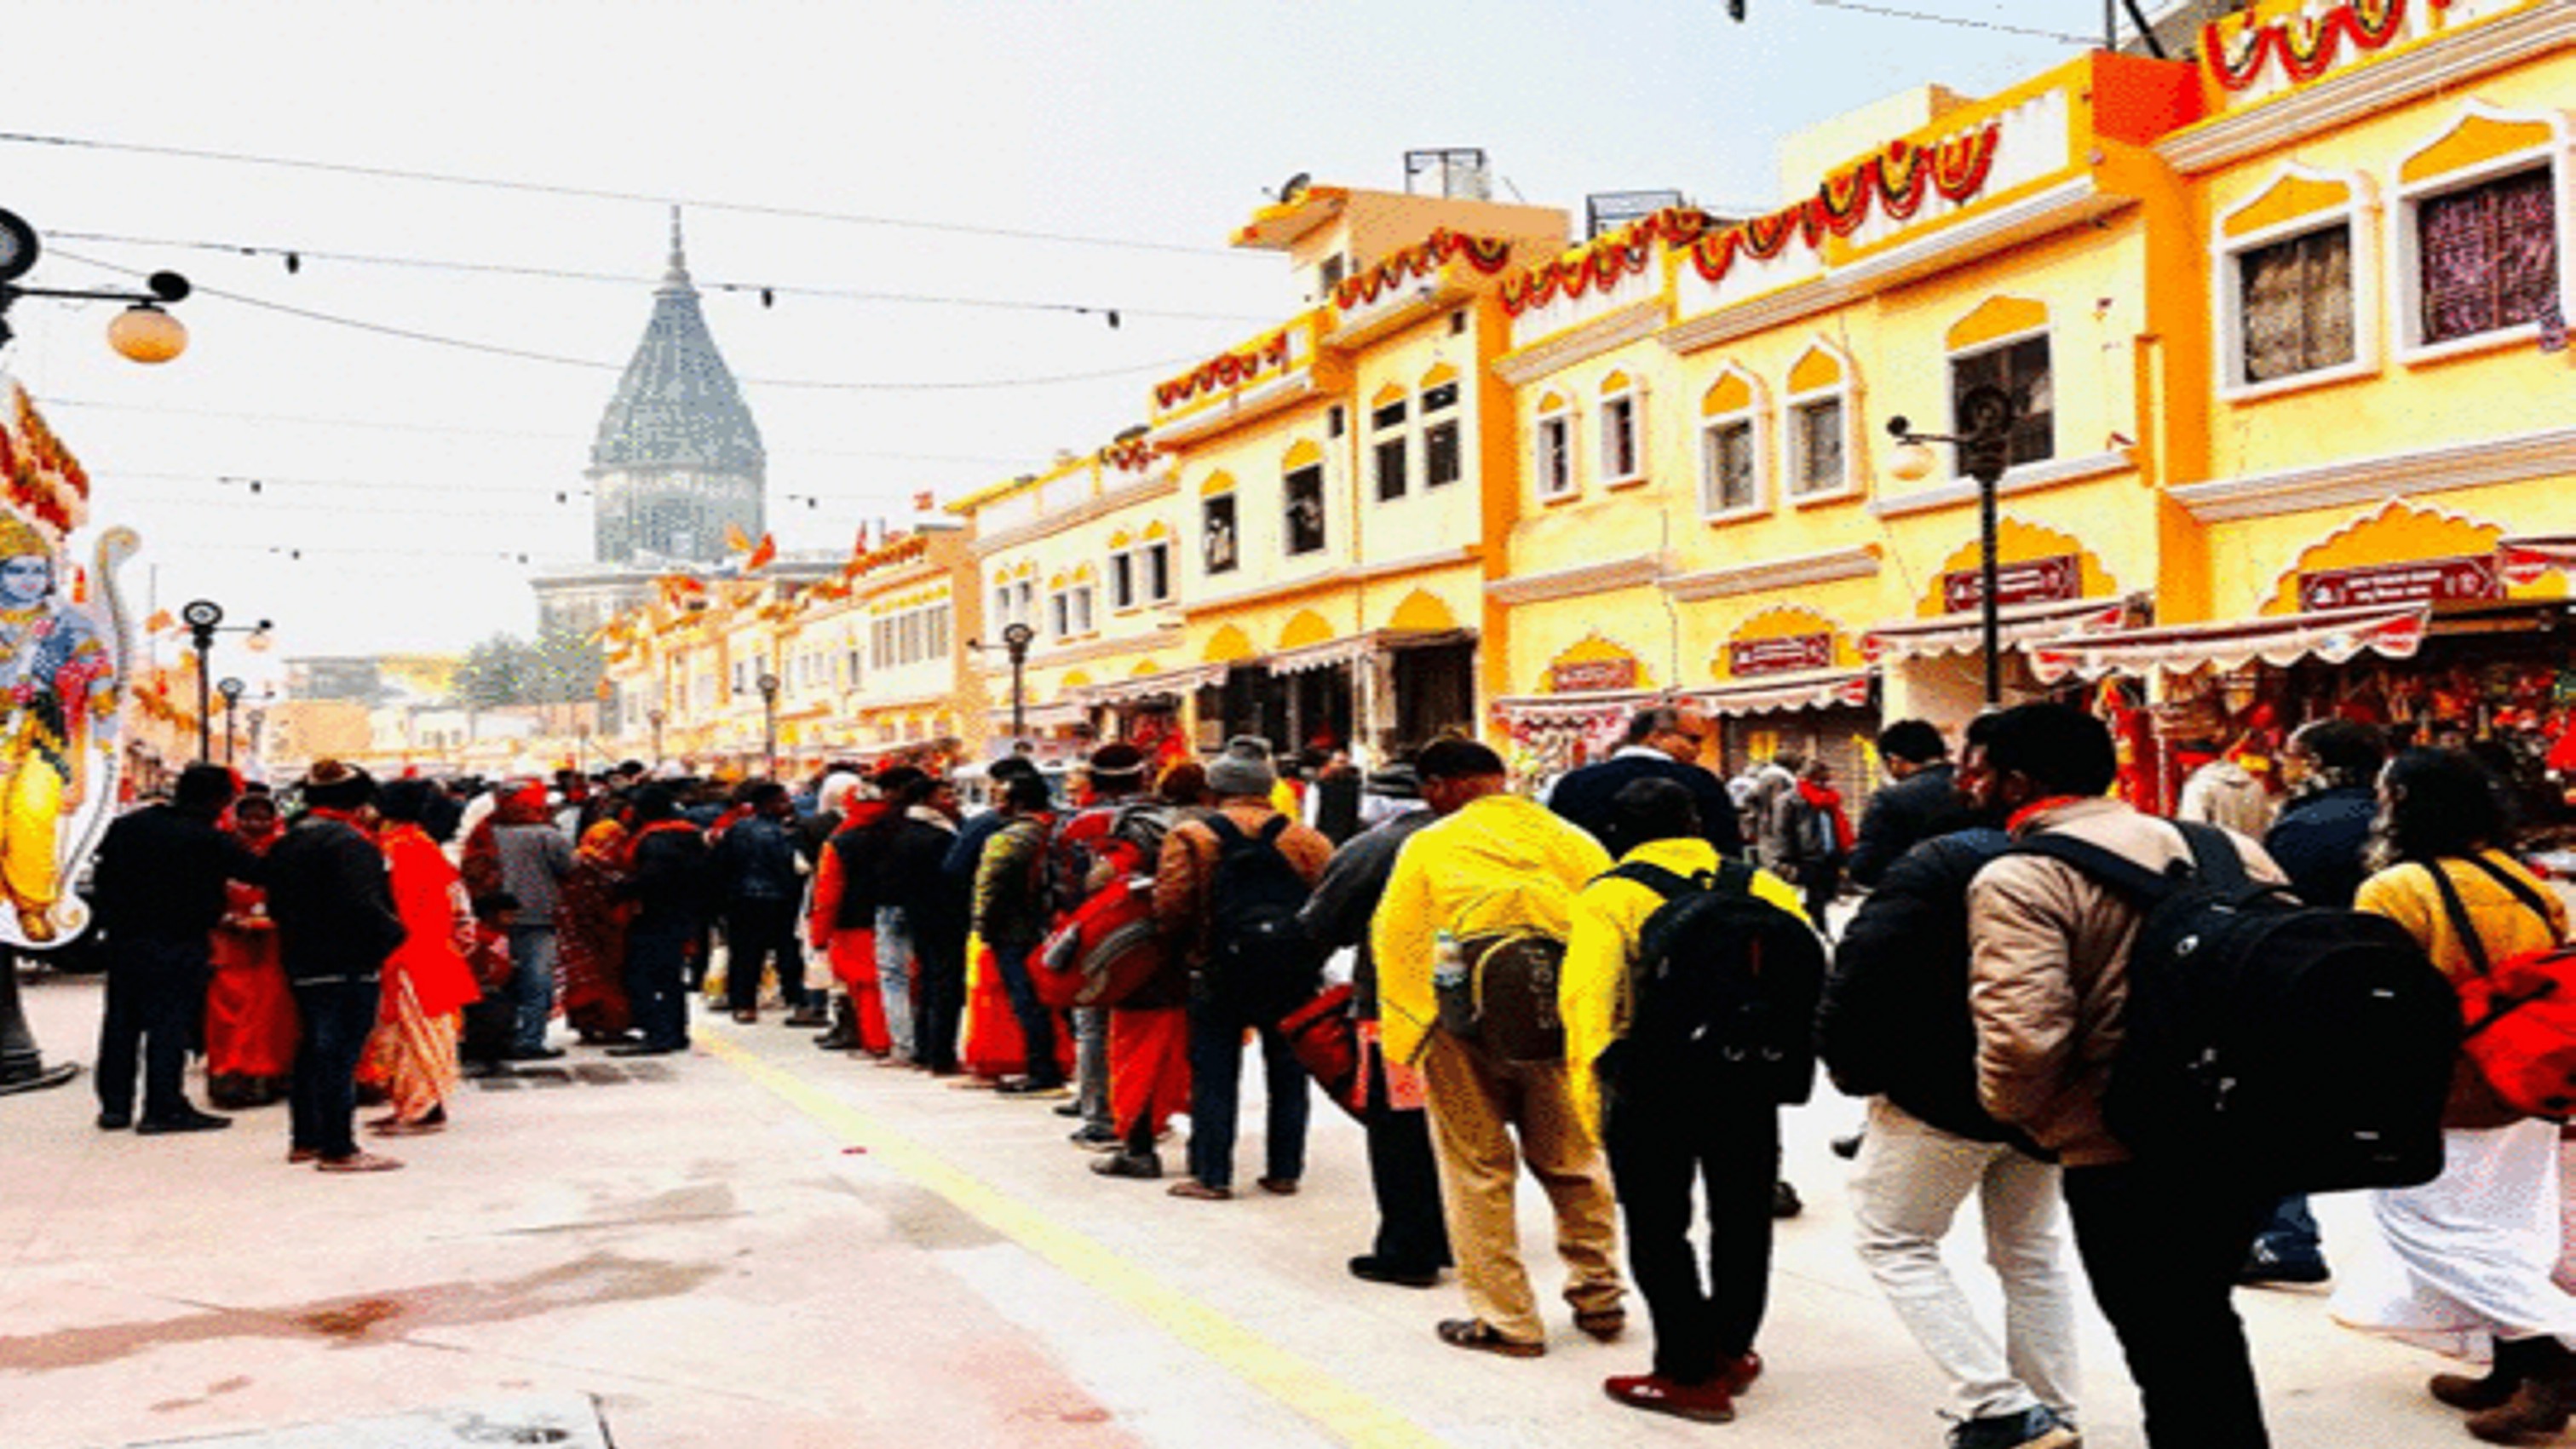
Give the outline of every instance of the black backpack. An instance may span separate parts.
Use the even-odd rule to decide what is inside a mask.
[[[1644,923],[1630,965],[1631,1003],[1627,1033],[1603,1058],[1599,1075],[1615,1100],[1622,1077],[1642,1082],[1692,1067],[1750,1072],[1758,1088],[1779,1104],[1805,1103],[1812,1093],[1815,1063],[1813,1030],[1825,971],[1825,954],[1816,933],[1796,915],[1752,893],[1753,868],[1722,858],[1716,871],[1689,877],[1644,862],[1628,861],[1607,874],[1644,885],[1665,899]]]
[[[2461,1032],[2456,994],[2416,941],[2394,921],[2365,912],[2304,906],[2284,887],[2251,884],[2227,832],[2211,825],[2179,823],[2193,862],[2159,873],[2102,847],[2063,834],[2042,833],[2020,840],[2014,851],[2059,859],[2145,911],[2129,960],[2125,1027],[2103,1102],[2106,1127],[2140,1158],[2180,1163],[2284,1193],[2418,1185],[2437,1177],[2445,1161],[2440,1122]]]
[[[1210,926],[1204,976],[1211,997],[1253,1022],[1275,1021],[1312,997],[1319,987],[1322,956],[1298,917],[1312,890],[1276,845],[1291,822],[1282,814],[1266,823],[1257,836],[1246,836],[1229,818],[1217,813],[1206,820],[1220,847],[1210,886]]]

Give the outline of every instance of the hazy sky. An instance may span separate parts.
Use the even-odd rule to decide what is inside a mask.
[[[103,265],[189,274],[190,353],[160,369],[125,364],[101,340],[112,307],[21,302],[4,365],[32,389],[96,478],[94,521],[138,526],[147,549],[127,580],[138,599],[217,598],[235,618],[274,617],[283,655],[451,646],[534,623],[525,577],[546,562],[587,558],[590,514],[582,479],[593,429],[646,319],[668,232],[662,198],[1150,244],[1089,245],[695,207],[686,219],[691,270],[708,282],[1121,308],[1123,326],[1072,313],[801,296],[707,295],[709,320],[766,437],[772,521],[785,548],[845,547],[863,518],[905,515],[918,488],[952,495],[1094,445],[1141,418],[1148,384],[1284,315],[1293,300],[1278,256],[1226,252],[1223,238],[1287,175],[1397,190],[1407,147],[1484,146],[1505,197],[1579,210],[1587,191],[1676,186],[1707,205],[1774,199],[1773,144],[1786,132],[1929,79],[1984,94],[2076,53],[2072,43],[1783,0],[1752,0],[1750,24],[1727,21],[1723,0],[1429,3],[545,3],[20,3],[12,7],[0,132],[631,193],[611,200],[0,139],[0,201],[46,234],[48,253],[29,284],[79,288],[117,280]],[[2100,25],[2097,0],[1890,0],[1891,7],[2080,34]],[[617,276],[612,282],[333,261],[330,252]],[[342,325],[278,308],[560,359],[519,358]],[[299,249],[302,263],[187,246],[197,241]],[[1103,374],[1088,382],[921,388]]]

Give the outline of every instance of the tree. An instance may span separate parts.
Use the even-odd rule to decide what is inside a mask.
[[[496,634],[470,648],[454,679],[457,702],[468,709],[485,710],[511,705],[586,703],[593,699],[603,669],[598,646],[575,629],[552,629],[534,643],[506,633]]]

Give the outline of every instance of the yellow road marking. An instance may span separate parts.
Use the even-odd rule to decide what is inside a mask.
[[[1442,1442],[1421,1426],[1114,1253],[957,1167],[862,1110],[712,1034],[701,1034],[696,1044],[854,1144],[1085,1284],[1127,1305],[1239,1377],[1353,1446],[1427,1446]]]

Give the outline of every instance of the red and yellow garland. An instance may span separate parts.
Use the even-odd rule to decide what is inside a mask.
[[[1129,436],[1114,441],[1099,451],[1100,460],[1108,466],[1126,472],[1142,472],[1150,468],[1154,459],[1164,451],[1141,436]]]
[[[1490,275],[1509,263],[1511,244],[1506,240],[1471,235],[1440,227],[1422,242],[1398,251],[1335,284],[1332,297],[1335,307],[1345,312],[1375,302],[1382,293],[1402,286],[1407,280],[1425,277],[1453,259],[1464,257],[1478,272]]]
[[[1990,120],[1975,130],[1949,137],[1930,147],[1918,147],[1901,139],[1891,143],[1884,152],[1842,173],[1828,177],[1814,195],[1780,210],[1697,238],[1685,251],[1699,275],[1713,285],[1725,279],[1740,252],[1760,262],[1777,258],[1795,238],[1813,250],[1828,237],[1849,237],[1864,224],[1874,203],[1892,220],[1903,221],[1916,215],[1928,191],[1960,204],[1981,193],[1992,173],[2001,138],[2001,122]]]
[[[1507,313],[1514,316],[1562,297],[1573,298],[1595,289],[1607,291],[1628,276],[1643,272],[1653,261],[1657,242],[1670,249],[1686,248],[1706,234],[1712,219],[1696,208],[1676,207],[1660,210],[1574,250],[1504,279],[1499,292]]]
[[[1223,353],[1181,376],[1155,385],[1154,395],[1158,405],[1167,410],[1203,391],[1226,389],[1243,385],[1268,370],[1286,368],[1290,355],[1290,343],[1285,329],[1246,349]]]
[[[2392,44],[2402,31],[2408,0],[2348,0],[2314,21],[2296,14],[2249,26],[2240,20],[2211,22],[2203,27],[2200,50],[2203,63],[2224,90],[2242,92],[2260,81],[2269,57],[2277,55],[2290,78],[2298,84],[2316,80],[2335,68],[2342,42],[2348,38],[2359,52],[2376,52]],[[2447,9],[2452,0],[2424,0],[2435,13]]]

